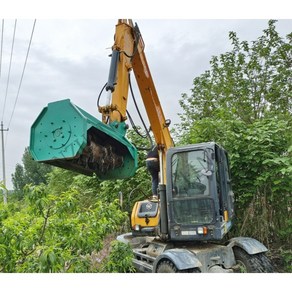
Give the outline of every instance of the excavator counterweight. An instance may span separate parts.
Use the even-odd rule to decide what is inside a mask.
[[[72,103],[69,99],[59,101],[50,103],[41,112],[31,127],[30,146],[30,152],[35,160],[87,175],[92,175],[94,172],[101,180],[114,179],[122,179],[130,177],[134,174],[137,168],[138,157],[136,148],[125,138],[126,126],[123,122],[119,123],[105,124],[101,122],[91,115]]]

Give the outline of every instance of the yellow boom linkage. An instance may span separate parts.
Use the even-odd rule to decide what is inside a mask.
[[[133,70],[147,114],[156,143],[158,147],[160,159],[161,179],[162,184],[166,184],[166,152],[169,148],[174,146],[169,130],[170,121],[166,120],[163,112],[147,61],[144,51],[145,46],[139,30],[138,26],[133,24],[132,20],[119,19],[116,27],[114,44],[112,48],[114,52],[118,52],[118,58],[116,66],[116,81],[113,88],[106,88],[112,91],[112,103],[103,107],[99,107],[99,110],[102,114],[102,119],[105,123],[108,117],[110,122],[117,121],[122,121],[126,120],[126,113],[128,96],[129,82],[129,71]]]

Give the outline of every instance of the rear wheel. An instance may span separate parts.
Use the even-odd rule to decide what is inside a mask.
[[[236,266],[234,269],[235,272],[240,273],[272,273],[274,270],[269,260],[264,253],[254,254],[255,255],[250,255],[242,249],[238,247],[234,247],[234,249],[233,249],[236,262]]]

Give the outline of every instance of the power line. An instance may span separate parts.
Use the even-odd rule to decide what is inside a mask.
[[[12,42],[10,58],[9,68],[7,82],[5,96],[4,100],[4,104],[2,114],[2,120],[3,122],[5,110],[7,97],[8,90],[10,78],[11,66],[12,62],[12,58],[13,54],[14,44],[16,29],[17,20],[16,18],[14,26],[14,30]]]
[[[16,106],[18,100],[19,94],[23,79],[25,70],[26,68],[27,61],[30,50],[32,40],[34,32],[36,22],[36,18],[34,21],[32,30],[31,35],[27,52],[26,56],[22,73],[18,89],[15,101],[12,112],[8,125],[8,129],[9,128],[13,117]]]

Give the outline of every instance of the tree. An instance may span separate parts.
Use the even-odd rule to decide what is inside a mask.
[[[236,195],[237,205],[238,224],[237,233],[256,237],[267,244],[272,240],[286,242],[291,242],[291,228],[292,222],[289,213],[291,208],[290,201],[292,185],[291,179],[292,171],[292,79],[292,33],[288,34],[286,39],[281,38],[275,28],[276,20],[270,20],[262,36],[250,44],[245,41],[240,41],[234,32],[230,32],[229,37],[233,47],[231,51],[219,56],[213,56],[210,62],[211,68],[201,75],[195,78],[191,97],[183,93],[180,103],[183,109],[181,129],[181,143],[194,143],[213,140],[218,142],[226,148],[230,154],[233,188]]]
[[[47,175],[53,168],[49,165],[45,164],[34,161],[29,151],[29,147],[26,147],[23,154],[22,161],[23,165],[19,164],[16,165],[14,174],[12,174],[12,182],[15,190],[19,197],[23,197],[23,189],[26,184],[40,185],[42,183],[46,183],[47,179]]]
[[[246,123],[251,123],[256,120],[263,117],[276,115],[281,116],[291,115],[292,108],[292,32],[287,36],[287,41],[280,37],[275,28],[276,20],[270,20],[268,24],[268,28],[264,30],[264,34],[250,45],[247,41],[240,41],[235,32],[230,32],[229,37],[233,47],[231,51],[219,56],[213,56],[210,62],[211,68],[201,75],[195,78],[191,97],[183,93],[180,104],[185,112],[181,115],[183,129],[189,129],[193,122],[203,118],[243,120]]]
[[[38,186],[25,186],[25,195],[20,208],[16,208],[11,202],[7,207],[0,203],[0,272],[97,272],[99,267],[95,265],[99,259],[95,257],[96,253],[103,247],[103,240],[108,234],[117,231],[126,218],[126,214],[121,211],[117,200],[108,203],[97,200],[89,206],[85,206],[80,202],[81,194],[73,185],[64,192],[60,193],[53,193],[44,185]]]

